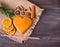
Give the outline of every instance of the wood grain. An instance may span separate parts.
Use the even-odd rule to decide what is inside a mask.
[[[1,38],[0,41],[0,47],[60,47],[60,0],[28,0],[34,3],[40,7],[45,9],[45,10],[42,15],[41,17],[41,21],[40,19],[32,35],[30,36],[41,37],[41,40],[29,40],[24,44],[20,44],[9,39],[6,41],[7,37],[3,38],[4,37],[0,37]]]

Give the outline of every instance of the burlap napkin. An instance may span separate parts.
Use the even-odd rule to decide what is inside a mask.
[[[27,8],[31,6],[31,5],[35,5],[36,11],[35,9],[36,14],[36,18],[33,22],[32,26],[24,33],[24,36],[30,36],[32,33],[35,27],[39,20],[42,13],[44,9],[40,8],[33,3],[30,2],[26,0],[21,0],[15,1],[15,3],[14,0],[7,0],[9,1],[5,0],[3,1],[6,1],[2,3],[4,3],[8,5],[8,6],[13,8],[14,10],[17,5],[21,5],[25,7],[23,8]],[[22,41],[27,40],[27,38],[21,38],[19,32],[17,31],[14,36],[18,37],[16,36],[20,37],[18,39],[16,38],[11,37],[7,36],[8,37],[13,40],[17,42],[22,43]],[[5,16],[1,15],[3,16],[0,16],[1,17],[0,22],[1,24],[1,22]],[[9,3],[12,3],[11,5],[10,6]],[[15,6],[12,5],[13,4],[15,4],[13,5]],[[14,3],[13,3],[12,2],[14,2]]]

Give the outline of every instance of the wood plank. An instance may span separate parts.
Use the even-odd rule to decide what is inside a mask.
[[[41,21],[40,19],[32,35],[31,36],[41,37],[41,40],[29,40],[24,44],[22,44],[22,45],[18,43],[13,41],[13,44],[9,42],[11,41],[10,39],[8,44],[7,42],[4,44],[3,42],[0,46],[1,47],[60,47],[60,0],[29,0],[34,3],[40,7],[45,8],[45,10],[43,14],[42,13]],[[7,40],[3,40],[5,41]],[[2,46],[2,44],[3,44],[3,45]]]

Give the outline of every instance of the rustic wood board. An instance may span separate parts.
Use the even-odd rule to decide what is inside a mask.
[[[4,37],[0,37],[0,47],[60,47],[60,0],[29,0],[32,2],[36,4],[40,7],[45,9],[45,10],[43,14],[36,27],[32,35],[30,36],[34,36],[42,38],[39,40],[29,40],[24,44],[21,45],[21,44],[13,41],[9,39],[8,38],[6,42],[6,39],[7,37],[2,38]]]

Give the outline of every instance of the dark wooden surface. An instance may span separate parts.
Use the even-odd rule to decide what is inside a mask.
[[[0,37],[0,47],[60,47],[60,0],[29,0],[34,3],[40,7],[45,9],[45,10],[42,15],[41,17],[41,21],[40,19],[32,35],[30,36],[34,36],[42,38],[39,40],[30,40],[26,41],[26,43],[25,44],[21,44],[13,41],[6,37]]]

